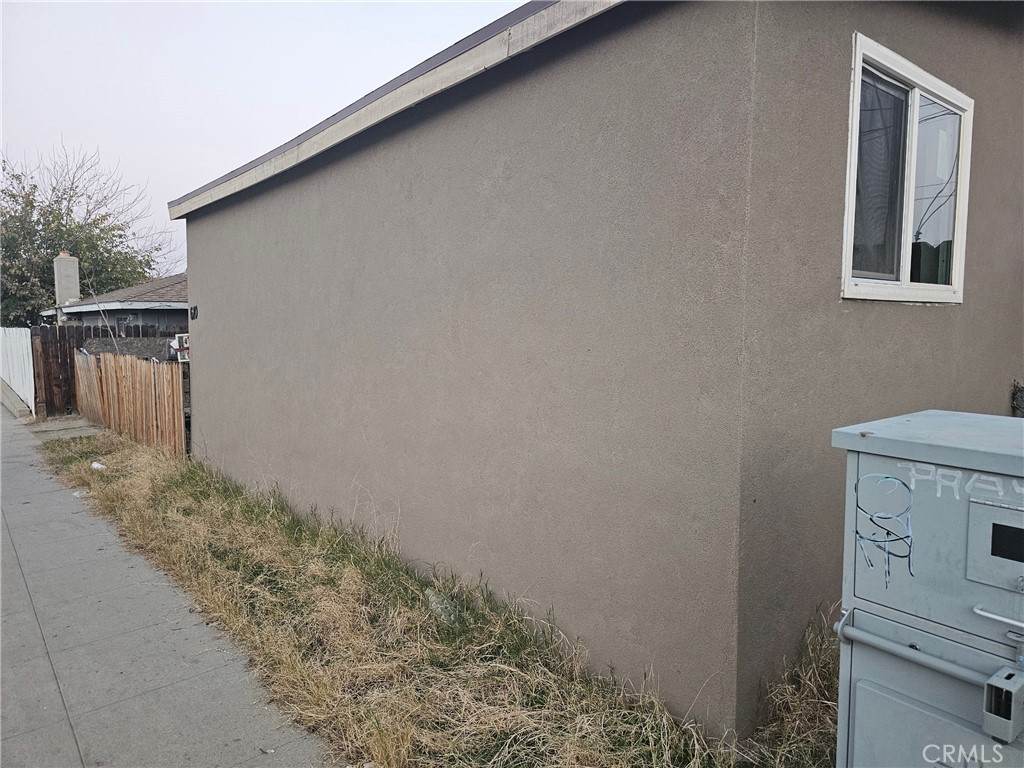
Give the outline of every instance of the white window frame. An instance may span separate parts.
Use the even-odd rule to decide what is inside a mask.
[[[962,303],[974,103],[971,98],[926,72],[906,59],[859,33],[855,33],[850,102],[849,140],[842,263],[842,298],[931,303]],[[900,277],[898,281],[853,276],[853,248],[859,140],[860,105],[862,72],[865,65],[899,82],[911,90],[908,114],[907,148],[903,198],[903,228],[900,258]],[[950,286],[910,282],[911,249],[913,234],[913,203],[916,172],[917,126],[920,99],[918,92],[960,114],[959,159]]]

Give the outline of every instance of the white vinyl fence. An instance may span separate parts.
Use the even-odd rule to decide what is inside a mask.
[[[0,328],[0,376],[35,414],[35,395],[31,340],[31,331],[27,328]]]

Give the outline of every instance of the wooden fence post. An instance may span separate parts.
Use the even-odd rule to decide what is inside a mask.
[[[31,328],[31,345],[33,365],[35,412],[38,419],[46,419],[47,413],[47,402],[46,393],[47,389],[46,370],[44,363],[43,345],[40,327],[35,326]]]
[[[44,361],[47,371],[48,388],[47,393],[47,415],[63,415],[63,401],[59,365],[59,359],[57,347],[57,332],[54,326],[43,326],[42,331]]]
[[[66,404],[71,412],[78,412],[75,371],[75,355],[77,348],[81,345],[84,338],[82,326],[76,325],[69,325],[58,328],[64,332],[64,338],[61,347],[63,380],[65,391]]]

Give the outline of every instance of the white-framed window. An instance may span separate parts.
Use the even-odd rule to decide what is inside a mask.
[[[856,32],[854,42],[842,270],[842,298],[957,303],[962,302],[973,111],[973,100],[885,47]]]

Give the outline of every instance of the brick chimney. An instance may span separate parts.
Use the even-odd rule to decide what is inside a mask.
[[[55,300],[57,311],[57,322],[59,326],[66,322],[66,317],[60,308],[67,304],[81,299],[79,275],[79,262],[77,258],[72,256],[66,251],[61,251],[53,261],[55,288]]]

